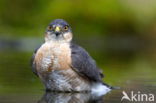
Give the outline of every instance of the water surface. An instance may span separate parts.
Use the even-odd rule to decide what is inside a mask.
[[[123,95],[122,92],[125,91],[129,96],[132,91],[137,94],[138,92],[141,93],[147,94],[151,93],[155,95],[156,95],[156,75],[155,64],[152,62],[147,61],[146,58],[136,58],[135,60],[128,62],[110,62],[109,65],[104,66],[103,64],[99,64],[101,68],[104,68],[104,72],[106,76],[104,79],[104,81],[111,85],[115,86],[119,86],[121,89],[117,90],[113,90],[105,95],[103,96],[97,97],[88,93],[61,93],[45,92],[43,86],[38,78],[31,72],[30,65],[30,60],[32,53],[30,52],[7,51],[6,51],[2,51],[4,52],[0,52],[0,58],[1,56],[0,63],[0,103],[117,103],[121,102],[121,99]],[[122,102],[126,103],[130,103],[129,101],[125,100]]]

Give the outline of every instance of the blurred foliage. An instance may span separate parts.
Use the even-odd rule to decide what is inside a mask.
[[[21,91],[26,93],[31,91],[32,92],[41,92],[40,90],[44,89],[40,82],[36,75],[35,77],[30,68],[30,62],[31,54],[29,53],[14,52],[16,51],[9,52],[9,51],[7,52],[1,52],[0,55],[1,58],[0,63],[0,92],[3,93],[12,93],[16,91],[16,93],[21,93]],[[31,89],[27,87],[31,86]],[[37,87],[36,89],[36,85],[38,85]],[[38,87],[38,91],[37,89]]]
[[[70,23],[72,27],[74,32],[79,35],[78,37],[84,36],[99,35],[122,34],[126,35],[130,34],[146,34],[151,31],[155,31],[156,25],[156,1],[154,0],[99,0],[0,0],[0,34],[4,36],[13,36],[11,37],[18,36],[42,36],[44,32],[47,25],[54,19],[58,18],[62,18],[66,20]]]
[[[73,30],[74,34],[79,40],[79,44],[83,46],[84,48],[87,47],[87,51],[96,59],[98,65],[103,69],[106,76],[105,81],[110,84],[115,85],[122,85],[126,82],[134,78],[139,77],[143,79],[146,78],[150,78],[155,79],[155,75],[156,71],[155,69],[156,51],[155,45],[156,35],[156,0],[0,0],[0,49],[7,48],[8,51],[0,52],[0,58],[1,56],[0,65],[0,89],[1,93],[20,92],[22,91],[27,92],[37,91],[41,88],[43,88],[40,81],[34,77],[30,70],[29,61],[33,52],[25,52],[27,48],[30,51],[35,48],[32,47],[34,42],[38,43],[39,40],[42,39],[46,26],[53,20],[59,18],[65,19],[71,26]],[[4,40],[4,36],[12,39],[8,39]],[[31,40],[29,39],[34,38]]]

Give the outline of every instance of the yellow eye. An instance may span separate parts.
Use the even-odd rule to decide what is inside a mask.
[[[68,26],[66,26],[65,25],[64,30],[68,30]]]
[[[48,26],[48,30],[51,30],[49,31],[53,30],[53,27],[52,26]]]

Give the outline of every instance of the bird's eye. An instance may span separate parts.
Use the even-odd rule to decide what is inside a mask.
[[[49,31],[53,30],[53,27],[52,26],[48,26],[48,30],[51,30]]]
[[[66,26],[65,25],[64,30],[68,30],[68,26]]]

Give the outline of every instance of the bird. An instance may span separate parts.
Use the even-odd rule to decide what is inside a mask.
[[[32,70],[34,74],[36,74],[44,85],[46,90],[48,91],[67,92],[106,92],[110,91],[113,87],[103,82],[102,79],[104,76],[100,68],[97,66],[95,61],[89,54],[85,49],[73,42],[73,35],[72,30],[70,26],[65,20],[61,19],[55,19],[50,23],[46,29],[45,34],[45,42],[38,48],[34,51],[31,61]]]

